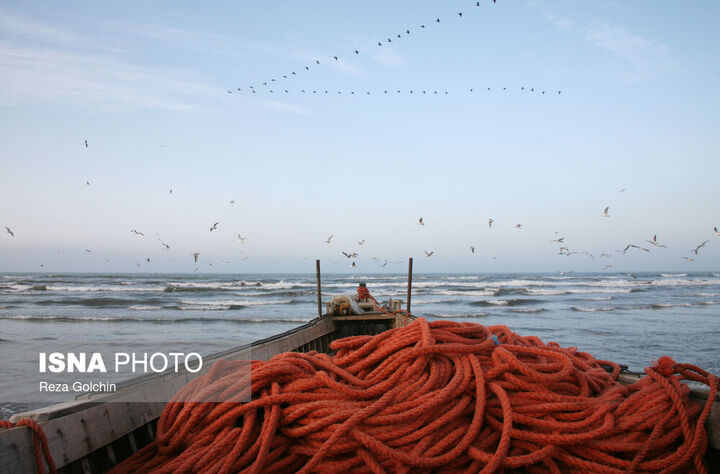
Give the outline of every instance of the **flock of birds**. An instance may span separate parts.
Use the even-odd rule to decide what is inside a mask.
[[[566,237],[555,237],[549,242],[553,243],[564,244],[559,247],[558,255],[570,256],[575,255],[584,255],[595,261],[594,255],[590,252],[584,251],[572,251],[564,245]],[[615,252],[625,255],[629,251],[634,249],[639,251],[650,252],[650,249],[633,243],[628,243],[623,250],[618,250]],[[358,268],[354,259],[358,258],[359,254],[354,251],[351,252],[341,251],[341,254],[347,258],[352,260],[350,268]],[[645,241],[656,248],[668,248],[668,246],[659,242],[656,235],[653,235],[652,239]],[[696,256],[710,241],[706,240],[689,251]],[[381,263],[377,257],[371,257],[372,260],[378,263],[380,267],[384,267],[390,263],[402,263],[399,261],[394,262],[386,259]],[[600,217],[610,218],[609,205],[602,210]],[[435,250],[424,250],[425,258],[430,258],[435,254]],[[604,252],[600,254],[600,258],[612,258],[613,254]],[[418,219],[417,225],[422,226],[426,225],[423,216]],[[491,229],[496,220],[488,217],[488,227]],[[692,262],[696,259],[682,255],[681,259],[685,261]],[[720,237],[720,232],[716,225],[713,229],[713,235]],[[325,241],[326,244],[330,245],[335,234],[331,234]],[[614,266],[608,264],[602,265],[602,270],[606,270]],[[514,224],[513,227],[517,229],[523,229],[523,224]],[[476,247],[471,245],[469,247],[472,254],[475,254]],[[358,242],[358,246],[362,246],[365,242],[364,238],[363,240]],[[619,191],[624,192],[625,188]],[[496,260],[496,256],[491,257]],[[560,233],[556,230],[555,234]]]
[[[289,70],[284,74],[259,82],[255,85],[250,85],[245,88],[239,87],[232,89],[227,89],[228,94],[238,93],[255,94],[259,92],[271,94],[277,93],[282,94],[293,94],[293,93],[322,95],[326,94],[347,95],[400,94],[425,95],[449,95],[449,91],[445,90],[411,89],[387,89],[371,91],[367,90],[360,91],[350,90],[304,89],[295,89],[281,85],[299,76],[297,71],[306,73],[325,63],[331,63],[343,60],[342,54],[322,58],[318,57],[311,62],[296,70]],[[437,16],[432,22],[402,29],[398,32],[384,37],[376,43],[379,48],[402,39],[411,37],[413,32],[421,32],[427,30],[430,26],[441,23],[441,19]],[[354,48],[347,52],[349,56],[361,54],[363,48]],[[536,92],[534,87],[521,86],[518,90],[531,93]],[[496,88],[486,87],[487,91],[497,90],[507,91],[508,87]],[[456,19],[464,19],[463,12],[457,12]],[[466,92],[471,94],[481,89],[469,88]],[[481,7],[481,1],[474,1],[474,7]],[[541,95],[546,95],[546,90],[537,89]],[[562,90],[552,91],[558,95],[562,92]],[[490,0],[494,5],[497,0]]]
[[[616,253],[624,255],[631,251],[650,252],[650,247],[668,249],[667,245],[658,241],[657,235],[653,235],[652,239],[646,240],[648,246],[629,243],[621,250],[616,250]],[[581,255],[596,260],[592,252],[571,250],[565,245],[566,237],[557,236],[559,232],[555,231],[556,236],[549,242],[561,245],[557,254],[565,256]],[[357,268],[356,260],[359,256],[358,252],[353,250],[349,251],[341,250],[340,254],[351,261],[350,268]],[[704,240],[699,244],[688,251],[696,257],[709,244],[711,240]],[[384,267],[390,264],[398,264],[403,262],[370,257],[380,267]],[[164,251],[170,251],[171,246],[161,238],[156,231],[155,236]],[[132,228],[129,232],[140,238],[145,238],[145,232]],[[199,263],[200,251],[195,251],[190,254],[195,264]],[[602,210],[599,217],[610,218],[610,206]],[[4,226],[6,232],[11,238],[15,238],[15,232],[9,226]],[[217,221],[208,227],[210,232],[217,230],[221,222]],[[435,250],[424,250],[425,258],[429,258],[435,256]],[[241,244],[246,243],[247,237],[237,233],[237,241]],[[599,255],[600,258],[612,258],[614,253],[604,252]],[[424,218],[420,216],[416,225],[423,226],[427,225]],[[694,262],[695,258],[688,256],[679,257],[686,262]],[[492,218],[488,218],[488,228],[492,229],[496,221]],[[324,242],[329,246],[332,242],[335,234],[331,234]],[[713,236],[720,237],[720,232],[716,225],[713,229]],[[357,246],[362,248],[366,243],[366,239],[357,241]],[[523,230],[523,225],[519,223],[512,225],[516,229]],[[469,245],[470,253],[475,254],[476,246]],[[602,265],[602,271],[613,267],[609,264]],[[150,257],[144,257],[144,263],[151,263]],[[93,252],[89,249],[83,249],[88,255]],[[213,262],[207,262],[208,267],[213,267]],[[222,264],[228,264],[233,262],[227,261],[221,261]],[[135,262],[135,266],[142,267],[141,263]],[[235,201],[231,200],[229,205],[234,206]],[[249,258],[245,256],[239,260],[244,261]],[[201,268],[196,266],[192,271],[197,271]],[[106,263],[111,263],[108,258],[104,257]],[[89,143],[85,139],[84,143],[87,148]],[[57,254],[64,253],[61,249]],[[81,250],[75,246],[75,250]],[[492,259],[498,259],[494,255]],[[41,263],[39,267],[45,267]],[[624,192],[625,188],[619,191]]]
[[[259,91],[269,93],[282,93],[289,94],[293,91],[305,94],[330,94],[330,90],[289,89],[279,85],[282,80],[289,80],[298,76],[297,71],[293,70],[260,83],[263,87],[252,85],[245,89],[237,87],[237,92],[245,92],[254,94]],[[447,90],[396,89],[377,91],[343,91],[339,90],[331,92],[338,94],[361,95],[370,95],[374,93],[391,94],[438,95],[449,95]],[[404,29],[377,42],[377,48],[411,36],[412,31],[420,32],[426,30],[430,25],[441,23],[439,16],[431,22]],[[561,244],[557,255],[571,256],[576,255],[584,255],[594,260],[592,253],[583,251],[572,251],[564,245],[565,237],[556,237],[551,242]],[[624,254],[631,250],[650,252],[651,249],[629,242],[624,249],[616,252]],[[351,268],[357,268],[356,260],[360,255],[355,251],[340,251],[341,255],[351,260]],[[321,58],[316,58],[313,63],[304,66],[300,71],[308,72],[321,64]],[[380,267],[401,262],[371,257]],[[652,239],[646,241],[655,248],[669,248],[657,240],[655,234]],[[689,251],[696,256],[710,241],[706,240]],[[171,247],[156,233],[156,237],[165,251],[169,251]],[[341,56],[335,55],[327,58],[322,58],[322,62],[341,61]],[[195,251],[190,254],[195,264],[199,263],[200,252]],[[521,86],[519,91],[536,93],[536,88]],[[145,233],[132,228],[129,232],[139,237],[145,237]],[[604,208],[600,216],[606,218],[610,218],[609,206]],[[424,250],[426,259],[434,256],[435,250]],[[217,230],[220,222],[214,222],[209,229],[210,233]],[[6,233],[15,238],[14,230],[5,225]],[[243,243],[248,239],[238,233],[237,237],[238,243]],[[487,226],[492,229],[495,219],[489,217]],[[354,48],[349,54],[359,55],[362,49]],[[613,253],[601,253],[600,258],[611,258]],[[681,256],[683,260],[690,262],[695,261],[693,257]],[[330,245],[334,235],[330,235],[324,242]],[[720,236],[718,228],[713,227],[714,236]],[[462,19],[464,12],[457,12],[456,19]],[[426,226],[421,216],[416,224]],[[523,230],[523,225],[518,223],[512,227]],[[476,247],[469,245],[471,253],[475,255]],[[481,1],[474,1],[474,7],[481,7]],[[364,239],[357,242],[359,247],[366,243]],[[89,147],[88,139],[84,139],[85,148]],[[537,92],[544,95],[547,91],[538,89]],[[145,263],[151,263],[150,257],[145,257]],[[468,93],[474,93],[477,89],[469,88]],[[612,265],[604,265],[602,269],[612,268]],[[230,199],[230,205],[234,207],[235,201]],[[227,94],[233,94],[234,90],[228,89]],[[507,87],[494,89],[508,91]],[[90,187],[90,181],[86,179],[85,184]],[[222,260],[222,264],[227,264],[232,262]],[[495,5],[497,0],[488,0]],[[562,90],[556,90],[557,95],[561,94]],[[105,256],[105,262],[110,263],[109,259]],[[208,266],[212,267],[214,263],[208,262]],[[173,195],[173,190],[169,189],[169,194]],[[84,249],[90,255],[90,249]],[[200,267],[195,267],[193,271],[197,271]],[[619,192],[625,192],[624,187]],[[246,256],[240,260],[247,260]],[[490,86],[487,91],[493,90]],[[136,262],[137,267],[142,265]],[[162,145],[158,148],[167,147]]]

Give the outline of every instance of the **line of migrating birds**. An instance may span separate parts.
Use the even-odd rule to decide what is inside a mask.
[[[357,95],[365,95],[380,94],[380,91],[371,91],[367,90],[361,91],[348,90],[306,89],[297,89],[278,87],[282,80],[290,80],[298,76],[298,72],[308,72],[321,64],[327,62],[332,63],[343,59],[342,55],[335,55],[328,57],[315,59],[301,68],[258,83],[257,87],[251,84],[247,88],[237,87],[233,89],[227,89],[227,93],[242,92],[249,94],[254,94],[259,92],[289,94],[295,93],[310,94]],[[413,31],[420,32],[425,30],[431,25],[442,23],[441,19],[437,16],[434,21],[408,28],[404,28],[399,32],[385,37],[377,42],[377,47],[390,44],[401,39],[409,37]],[[382,90],[382,94],[398,94],[407,93],[417,95],[449,95],[448,90],[396,89]],[[348,55],[360,55],[362,49],[354,48]],[[526,88],[522,86],[520,91],[536,92],[534,87]],[[456,19],[464,19],[463,12],[457,12]],[[474,7],[481,7],[481,1],[474,1]],[[469,88],[467,92],[471,93],[475,92],[476,88]],[[506,86],[494,90],[509,90]],[[543,96],[547,91],[538,89]],[[493,90],[491,87],[486,87],[487,91]],[[557,90],[557,95],[561,94],[562,90]],[[496,0],[490,0],[494,5]]]
[[[283,88],[278,90],[272,89],[268,89],[261,91],[267,93],[274,94],[275,92],[283,94],[291,94],[295,93],[324,95],[322,94],[337,95],[354,95],[361,96],[387,94],[391,95],[404,94],[409,94],[418,96],[425,95],[450,95],[449,90],[425,89],[409,89],[405,90],[397,89],[387,89],[371,91],[367,90],[361,91],[349,90],[341,91],[343,90],[313,89],[294,89]],[[494,90],[499,91],[504,91],[513,90],[506,87],[498,88],[487,87],[479,89],[473,88],[468,88],[465,92],[471,94],[477,91],[486,90],[489,92]],[[527,88],[522,86],[516,90],[532,93],[537,92],[544,96],[548,91],[539,89],[536,91],[534,87]],[[237,92],[257,93],[257,90],[251,86],[251,89],[245,91],[241,88],[237,88]],[[227,93],[232,95],[233,91],[228,89]],[[558,90],[556,95],[560,95],[562,91]]]

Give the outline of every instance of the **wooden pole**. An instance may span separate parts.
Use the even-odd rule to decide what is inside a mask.
[[[317,290],[317,295],[318,313],[318,317],[322,317],[323,313],[322,312],[322,307],[321,286],[320,265],[320,261],[318,258],[316,261],[316,268]]]
[[[409,258],[408,282],[407,299],[407,314],[410,314],[411,308],[411,300],[412,278],[412,274],[413,258]]]

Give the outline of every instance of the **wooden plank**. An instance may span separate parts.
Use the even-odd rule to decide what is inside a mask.
[[[36,473],[37,471],[33,450],[32,437],[32,430],[25,426],[10,429],[0,430],[0,474],[29,473]]]

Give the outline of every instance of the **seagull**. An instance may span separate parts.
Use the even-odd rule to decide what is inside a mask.
[[[89,181],[88,181],[86,181],[86,185],[88,185],[89,187],[90,183]]]
[[[352,254],[344,252],[345,251],[341,251],[342,254],[348,258],[351,258],[352,256]]]
[[[720,236],[720,232],[717,227],[714,227],[713,229],[715,237],[716,236]]]
[[[705,241],[699,245],[694,249],[691,251],[696,255],[698,255],[698,251],[706,245],[709,241]]]
[[[147,263],[150,263],[150,258],[145,257],[147,258],[146,259]]]
[[[434,251],[429,251],[431,252],[425,251],[425,254],[426,258],[431,257],[434,253]]]
[[[194,262],[197,263],[199,255],[199,252],[194,252],[191,254],[194,258]]]
[[[89,249],[85,249],[85,250],[89,255],[91,252],[91,250]]]
[[[156,233],[156,236],[157,238],[161,243],[166,251],[168,251],[170,250],[170,246],[163,241],[160,237],[158,233]]]
[[[666,245],[660,244],[657,242],[657,238],[655,234],[650,242],[650,240],[646,241],[657,247],[669,248]]]
[[[171,188],[169,191],[169,194],[172,194],[173,190]]]
[[[684,260],[690,262],[695,261],[695,259],[688,257],[683,257],[685,256],[681,257]]]
[[[330,244],[331,243],[331,239],[334,237],[334,233],[333,235],[330,235],[326,241],[327,244]]]
[[[360,241],[359,240],[358,245],[364,245],[365,241],[365,239],[364,239]]]
[[[242,236],[241,234],[238,234],[238,240],[240,243],[244,243],[247,238]]]
[[[610,268],[613,266],[611,265],[607,264],[603,266],[602,269],[603,270],[608,269],[606,268]]]
[[[522,224],[516,224],[514,227],[518,229],[522,229]]]
[[[134,233],[137,235],[144,236],[144,233],[138,231],[134,229],[129,230],[131,231],[129,232]]]
[[[356,263],[353,261],[350,266],[350,268],[356,268]]]
[[[423,226],[425,225],[423,221],[423,219],[424,218],[420,217],[418,223],[418,225],[423,225]]]
[[[218,226],[219,222],[215,222],[217,223],[214,223],[212,227],[211,226],[210,231],[212,231],[216,229],[217,229],[217,224]]]
[[[14,233],[9,227],[5,226],[6,232],[10,234],[13,238],[14,237]]]
[[[470,246],[471,251],[474,255],[475,251],[475,247],[474,246]]]
[[[601,253],[600,257],[612,258],[613,256],[613,255],[605,253]]]
[[[625,192],[626,190],[626,189],[624,186],[623,188],[618,191],[621,192]]]
[[[87,149],[88,147],[88,143],[87,138],[85,141],[84,139],[84,144]]]
[[[235,207],[234,206],[235,201],[234,200],[230,200],[231,207]]]
[[[555,239],[550,242],[564,243],[565,237],[560,237],[562,238]]]
[[[602,214],[600,215],[603,217],[610,217],[608,213],[609,209],[609,206],[604,209]]]
[[[628,244],[623,251],[623,255],[624,254],[631,248],[635,248],[639,250],[642,250],[646,252],[649,252],[649,249],[648,249],[634,245],[635,244]]]

